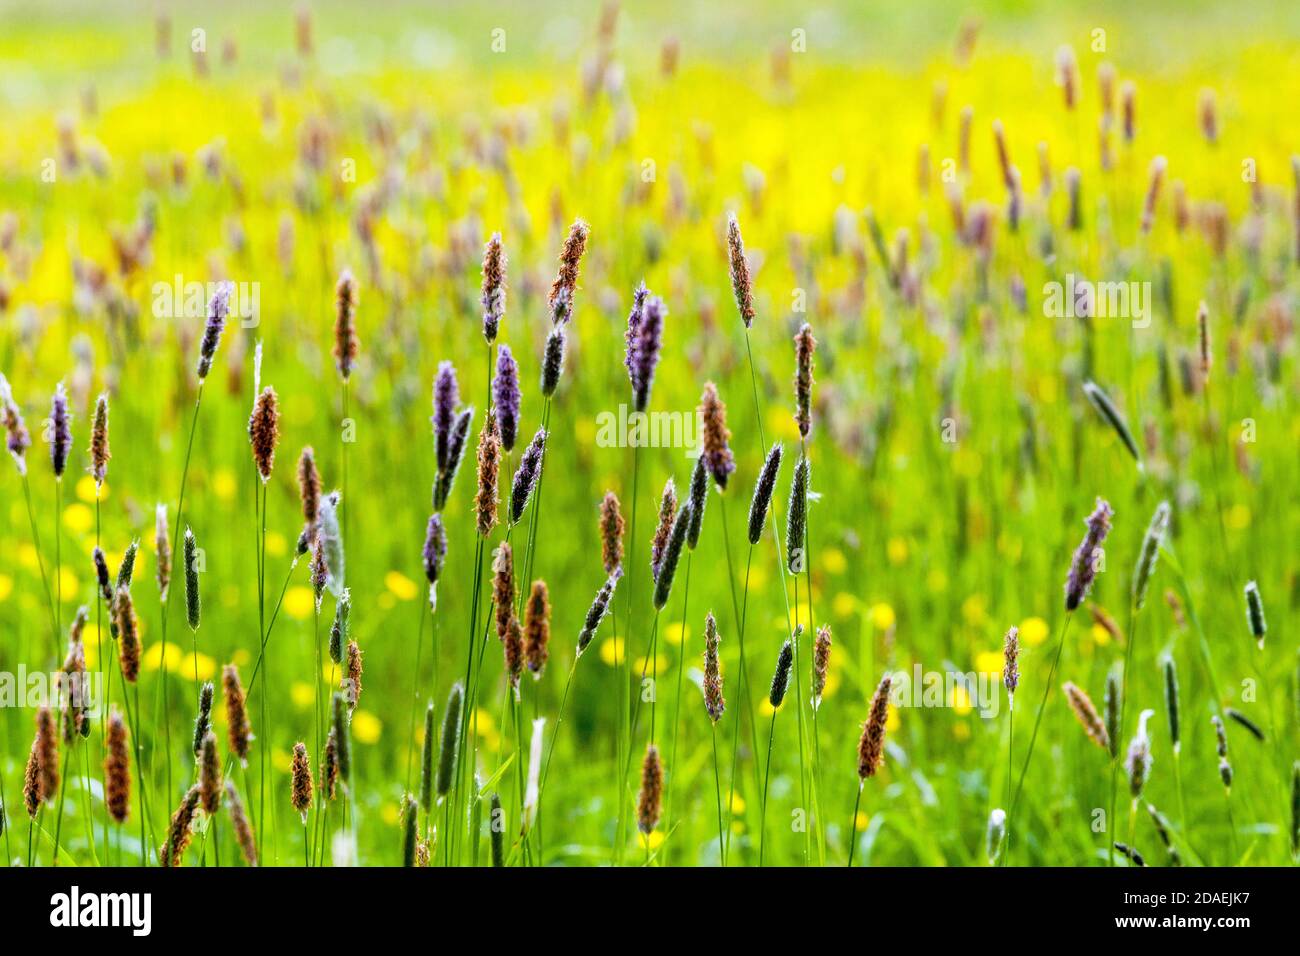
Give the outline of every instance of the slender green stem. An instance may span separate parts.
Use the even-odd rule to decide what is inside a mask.
[[[774,707],[770,724],[769,737],[760,812],[759,866],[763,867],[765,843],[765,825],[772,758],[775,727],[776,720],[779,709]]]
[[[853,812],[849,822],[848,833],[849,831],[849,850],[847,867],[852,868],[854,853],[858,841],[857,828],[857,822],[861,799],[865,781],[860,779],[859,787],[855,801]]]
[[[724,835],[724,824],[722,806],[719,763],[718,761],[716,723],[711,720],[710,725],[715,783],[715,796],[717,807],[719,851],[720,866],[726,867],[726,851]]]
[[[1007,828],[1010,833],[1023,788],[1025,777],[1031,762],[1036,741],[1041,722],[1052,688],[1068,629],[1073,617],[1073,611],[1067,611],[1062,624],[1056,650],[1044,689],[1043,696],[1037,711],[1027,751],[1013,798],[1008,813]]]
[[[22,477],[25,500],[39,569],[46,598],[50,618],[51,632],[51,648],[54,660],[58,660],[58,651],[59,629],[56,618],[54,603],[46,572],[37,524],[35,519],[30,492],[30,486],[28,474],[24,471]]]

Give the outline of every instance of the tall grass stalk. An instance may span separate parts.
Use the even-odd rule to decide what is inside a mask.
[[[626,597],[626,626],[622,646],[614,636],[615,670],[619,676],[619,717],[622,731],[619,735],[616,750],[617,768],[619,772],[618,785],[618,812],[615,830],[615,862],[621,864],[626,841],[625,834],[625,816],[628,804],[626,783],[631,761],[631,740],[632,734],[630,688],[631,669],[627,654],[630,647],[637,558],[628,561],[627,581],[624,587]],[[637,539],[636,534],[639,500],[640,442],[633,445],[633,472],[631,513],[627,539],[633,551],[636,547]]]
[[[1063,619],[1056,645],[1056,649],[1045,686],[1043,695],[1036,714],[1025,758],[1008,812],[1007,825],[1008,834],[1013,832],[1013,822],[1023,789],[1025,778],[1031,762],[1038,733],[1045,708],[1054,684],[1055,674],[1058,668],[1065,640],[1075,611],[1067,611]]]

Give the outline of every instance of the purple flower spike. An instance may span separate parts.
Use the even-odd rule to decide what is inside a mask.
[[[508,452],[512,450],[516,443],[521,400],[518,366],[508,346],[504,343],[499,346],[496,374],[493,381],[493,395],[503,448]]]
[[[459,403],[459,390],[454,367],[450,361],[443,361],[439,365],[435,380],[433,397],[434,409],[433,421],[437,464],[439,473],[444,473],[447,467],[456,408]]]

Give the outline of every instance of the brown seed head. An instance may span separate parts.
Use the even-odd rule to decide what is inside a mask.
[[[811,396],[813,380],[813,355],[816,344],[810,324],[805,323],[796,335],[794,340],[796,345],[796,375],[795,379],[796,405],[795,419],[802,437],[807,439],[811,426]]]
[[[707,469],[720,489],[726,488],[728,478],[735,469],[734,457],[729,445],[731,434],[726,424],[726,407],[720,398],[715,384],[711,381],[705,383],[699,410],[702,421],[702,451]]]
[[[1104,723],[1087,693],[1073,683],[1068,681],[1062,686],[1068,703],[1089,738],[1104,750],[1109,751],[1110,743],[1109,736]]]
[[[131,786],[127,728],[119,711],[114,706],[108,720],[106,742],[106,756],[104,766],[105,802],[110,815],[116,823],[124,823],[128,817]]]
[[[813,704],[815,708],[820,705],[827,680],[832,641],[831,629],[828,625],[819,628],[815,639],[813,653]]]
[[[328,734],[320,768],[320,784],[327,800],[332,802],[335,798],[339,774],[338,747],[336,730],[332,727]]]
[[[638,828],[643,834],[650,834],[656,827],[660,816],[663,780],[663,770],[658,749],[651,743],[647,748],[642,768],[641,787],[638,796],[637,810]]]
[[[1004,641],[1004,656],[1003,683],[1007,690],[1009,697],[1013,698],[1019,683],[1019,673],[1018,664],[1019,648],[1018,627],[1012,626],[1007,631]]]
[[[869,714],[860,739],[858,751],[858,775],[862,780],[875,775],[882,762],[891,682],[891,676],[886,674],[882,679],[870,702]]]
[[[519,679],[523,669],[524,651],[522,629],[516,616],[511,612],[503,637],[505,669],[517,701],[519,697]]]
[[[734,294],[739,313],[747,329],[752,326],[755,315],[753,303],[750,273],[738,222],[733,213],[728,219],[728,246],[730,273]]]
[[[625,522],[621,514],[620,503],[616,495],[611,491],[607,491],[600,506],[600,528],[603,565],[607,575],[612,573],[623,565],[623,536],[625,528]]]
[[[652,540],[651,557],[651,565],[653,576],[657,578],[664,553],[668,543],[677,509],[678,501],[673,480],[669,477],[663,490],[656,529]]]
[[[294,746],[292,758],[292,784],[291,799],[292,805],[299,813],[305,824],[308,813],[311,806],[313,793],[313,783],[309,758],[305,743],[297,742]]]
[[[355,329],[355,314],[357,306],[357,284],[350,270],[345,269],[340,276],[336,288],[336,302],[335,345],[334,354],[339,371],[345,381],[349,378],[355,361],[359,345]]]
[[[513,552],[508,542],[502,542],[495,551],[493,558],[493,597],[495,614],[496,632],[499,639],[504,640],[507,628],[514,613],[515,588],[513,573]]]
[[[266,386],[256,400],[248,427],[253,456],[257,469],[263,483],[269,481],[274,461],[275,448],[279,438],[278,425],[277,394],[271,386]]]
[[[477,534],[486,538],[498,521],[498,475],[500,455],[500,439],[495,415],[489,412],[480,433],[477,455],[478,463],[478,487],[475,500]]]
[[[107,464],[111,457],[108,436],[108,399],[106,394],[101,394],[97,401],[93,421],[90,450],[92,464],[91,473],[98,487],[102,485],[106,476]]]
[[[704,695],[706,711],[714,724],[721,718],[725,710],[725,701],[720,670],[719,645],[720,641],[714,616],[710,610],[705,619],[705,646]]]
[[[559,271],[550,291],[549,304],[553,320],[557,324],[567,322],[572,314],[574,296],[579,275],[579,268],[589,235],[589,227],[581,220],[576,220],[571,226],[561,253]]]
[[[193,820],[201,798],[201,787],[197,784],[190,788],[172,815],[167,842],[160,849],[160,863],[164,868],[180,867],[185,849],[190,844]]]
[[[227,715],[229,744],[232,751],[246,766],[250,742],[252,735],[246,711],[245,698],[237,667],[233,664],[227,664],[223,669],[223,691]]]
[[[347,646],[346,657],[346,676],[343,687],[347,701],[350,710],[354,710],[358,704],[362,688],[363,660],[359,646],[355,640],[350,640]]]
[[[307,537],[309,542],[314,536],[314,530],[318,518],[321,492],[321,478],[314,459],[314,451],[311,446],[303,447],[298,464],[298,480],[302,510],[308,533]]]
[[[258,860],[255,839],[244,806],[232,781],[227,780],[225,784],[226,800],[232,825],[245,862],[250,866],[256,866]]]
[[[133,684],[138,680],[140,665],[140,647],[138,635],[138,625],[129,588],[124,585],[118,588],[113,603],[113,613],[118,632],[119,654],[122,676],[128,682]]]
[[[217,746],[217,737],[210,730],[205,736],[202,744],[199,761],[199,782],[201,797],[201,804],[205,812],[211,817],[220,809],[222,790],[222,777]]]
[[[524,652],[528,669],[533,673],[535,677],[540,677],[548,658],[548,647],[550,632],[550,610],[548,588],[544,581],[538,580],[533,582],[525,608],[524,637]]]
[[[172,566],[172,556],[166,505],[159,503],[156,507],[155,538],[157,567],[156,577],[162,599],[165,603],[169,588]]]

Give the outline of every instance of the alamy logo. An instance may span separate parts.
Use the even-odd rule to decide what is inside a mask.
[[[151,893],[81,893],[78,886],[73,885],[68,893],[56,893],[51,898],[50,926],[61,928],[76,928],[80,927],[99,928],[122,927],[130,928],[136,937],[148,936],[151,931]]]
[[[647,412],[629,411],[627,404],[620,404],[616,415],[613,411],[601,411],[596,418],[596,445],[603,448],[644,447],[685,449],[687,457],[694,457],[699,451],[702,433],[702,414],[698,410],[694,412],[663,411]]]
[[[1059,318],[1131,319],[1133,328],[1145,330],[1151,323],[1152,286],[1150,282],[1093,282],[1078,278],[1072,273],[1068,273],[1064,282],[1048,281],[1043,286],[1043,310],[1045,316]]]
[[[155,318],[177,318],[206,319],[209,304],[222,283],[214,282],[185,281],[181,274],[175,274],[173,282],[157,281],[152,286],[152,313]],[[260,319],[260,282],[225,282],[230,292],[228,318],[246,328],[258,327]]]

